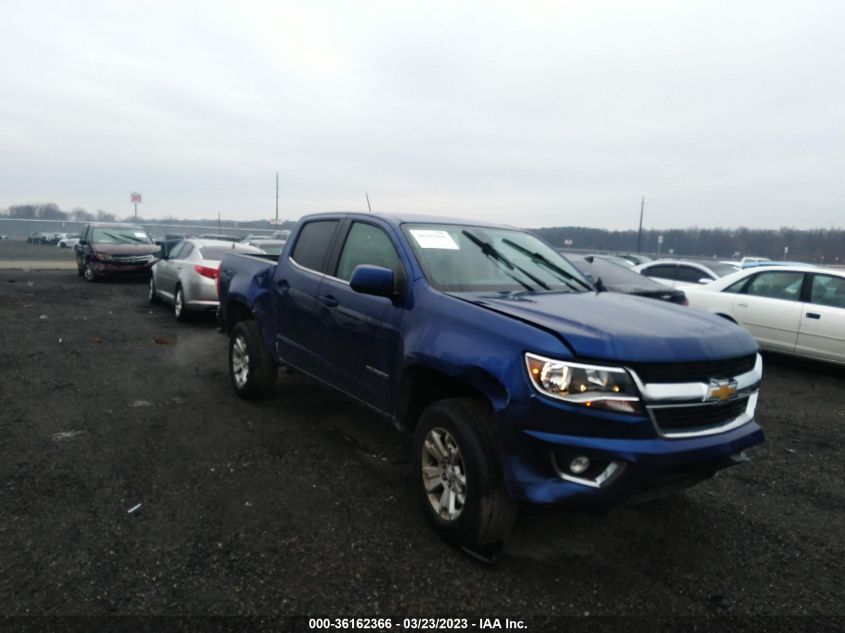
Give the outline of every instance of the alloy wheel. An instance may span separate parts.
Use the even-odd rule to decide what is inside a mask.
[[[453,436],[443,428],[435,427],[429,431],[423,443],[421,466],[423,482],[428,500],[436,514],[444,521],[455,521],[463,511],[466,501],[466,472],[460,449]]]
[[[244,387],[247,383],[249,376],[249,357],[247,345],[245,340],[242,336],[238,336],[233,340],[232,353],[232,366],[233,374],[236,385],[239,389]]]

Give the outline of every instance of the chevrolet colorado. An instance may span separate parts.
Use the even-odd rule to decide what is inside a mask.
[[[221,262],[219,274],[220,323],[229,336],[229,372],[234,391],[243,398],[258,398],[273,386],[279,364],[312,377],[413,433],[413,480],[426,516],[445,539],[470,547],[494,546],[508,535],[520,503],[612,505],[687,487],[747,458],[744,451],[765,440],[754,416],[763,369],[756,342],[741,328],[721,318],[680,306],[599,290],[554,249],[525,231],[481,222],[371,214],[337,213],[306,216],[299,221],[278,260],[229,254]]]

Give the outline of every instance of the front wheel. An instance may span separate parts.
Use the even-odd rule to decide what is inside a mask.
[[[256,322],[252,320],[238,322],[231,333],[229,344],[229,370],[231,382],[236,394],[240,397],[246,399],[257,399],[267,395],[272,388],[276,380],[278,367],[264,347],[262,343],[259,330]]]
[[[151,304],[156,304],[161,302],[157,294],[157,290],[155,284],[154,276],[150,277],[148,292],[148,302]]]
[[[96,275],[94,271],[93,264],[90,260],[84,264],[83,271],[83,275],[86,281],[91,282],[96,281]]]
[[[416,484],[425,515],[436,531],[448,542],[473,548],[483,548],[501,545],[510,533],[518,511],[518,504],[509,497],[505,488],[503,471],[494,436],[493,416],[486,404],[470,398],[455,398],[435,402],[424,411],[415,431],[414,442],[414,464]]]

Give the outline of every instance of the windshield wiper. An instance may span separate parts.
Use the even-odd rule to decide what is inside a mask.
[[[462,233],[476,245],[489,258],[499,263],[507,268],[504,272],[523,286],[527,291],[534,291],[534,288],[509,271],[515,270],[519,271],[547,291],[550,287],[541,280],[513,263],[500,253],[497,249],[487,242],[483,241],[468,231],[463,229]]]
[[[591,289],[585,283],[576,276],[561,268],[540,253],[531,251],[520,245],[504,237],[502,242],[521,253],[530,257],[535,262],[541,265],[555,273],[560,277],[562,282],[572,289],[577,291],[579,289],[568,280],[576,281],[585,290]]]
[[[125,244],[127,244],[132,243],[123,239],[127,236],[122,235],[118,235],[108,232],[104,232],[104,235],[108,236],[114,240],[118,243]]]

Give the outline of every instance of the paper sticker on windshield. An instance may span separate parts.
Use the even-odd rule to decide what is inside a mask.
[[[138,231],[134,232],[134,236],[140,238],[146,238],[146,233],[142,232],[136,232]]]
[[[421,248],[426,249],[434,249],[459,250],[459,246],[447,231],[437,230],[411,229],[410,233]]]

